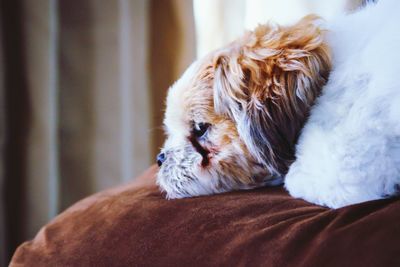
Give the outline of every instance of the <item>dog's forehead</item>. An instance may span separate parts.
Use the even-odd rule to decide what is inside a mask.
[[[164,125],[166,126],[169,133],[173,132],[176,133],[185,133],[187,130],[187,126],[189,122],[188,114],[188,110],[190,106],[188,95],[188,91],[192,89],[194,81],[199,71],[201,65],[199,61],[196,61],[190,65],[190,66],[184,73],[179,80],[176,81],[170,88],[168,92],[166,109],[164,121]]]

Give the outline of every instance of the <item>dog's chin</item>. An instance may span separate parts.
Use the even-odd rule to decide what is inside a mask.
[[[201,174],[200,171],[188,171],[179,166],[168,167],[169,172],[165,170],[168,168],[161,168],[157,178],[157,183],[168,199],[175,199],[206,195],[215,194],[220,192],[214,184],[213,186],[213,181],[216,180],[209,177],[205,174]]]
[[[175,166],[167,167],[161,167],[157,177],[157,183],[160,188],[166,195],[166,199],[176,199],[216,194],[239,190],[247,190],[267,186],[277,186],[283,183],[282,177],[269,177],[267,176],[263,179],[259,179],[259,181],[247,184],[238,182],[233,179],[228,175],[222,175],[217,171],[210,168],[206,170],[199,169],[192,171],[188,171],[180,166]]]
[[[264,168],[255,164],[251,165],[243,163],[244,166],[235,165],[231,162],[220,161],[218,162],[212,162],[207,166],[202,165],[203,160],[201,155],[197,153],[184,153],[191,149],[187,147],[182,149],[177,149],[168,152],[167,160],[162,165],[158,173],[157,179],[157,183],[168,199],[175,199],[216,194],[232,191],[257,188],[267,185],[277,185],[282,183],[281,179],[276,177],[272,177],[266,173]]]

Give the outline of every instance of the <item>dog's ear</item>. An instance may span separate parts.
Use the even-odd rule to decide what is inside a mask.
[[[240,41],[231,45],[228,49],[219,53],[214,59],[214,107],[216,112],[230,117],[236,122],[239,134],[254,157],[275,175],[282,175],[286,173],[290,162],[294,160],[294,146],[303,125],[308,115],[311,106],[328,78],[330,67],[330,59],[328,47],[324,42],[323,32],[317,25],[317,16],[307,16],[294,26],[284,27],[265,25],[258,26],[254,32],[250,32]]]

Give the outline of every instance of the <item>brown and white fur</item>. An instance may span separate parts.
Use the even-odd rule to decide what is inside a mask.
[[[309,114],[310,109],[328,78],[330,70],[330,53],[324,38],[325,33],[318,25],[318,17],[308,15],[295,25],[286,27],[269,24],[260,26],[227,46],[211,53],[204,58],[193,63],[183,75],[169,90],[164,122],[167,139],[158,158],[160,168],[157,181],[162,190],[166,192],[168,198],[178,198],[224,192],[233,190],[254,188],[268,184],[279,183],[294,159],[294,148],[300,132]]]

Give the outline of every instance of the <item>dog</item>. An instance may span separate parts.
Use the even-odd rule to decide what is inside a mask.
[[[400,22],[396,13],[400,5],[395,0],[382,0],[377,4],[372,4],[363,10],[326,24],[314,15],[307,16],[291,27],[272,24],[261,25],[225,47],[221,48],[194,62],[177,82],[170,87],[167,97],[164,124],[167,139],[157,158],[159,169],[157,183],[169,199],[213,194],[279,184],[284,180],[286,188],[292,196],[304,199],[313,203],[334,208],[396,194],[400,178],[399,167],[400,157],[400,83],[396,76],[400,59],[399,45],[400,37],[397,27]]]

